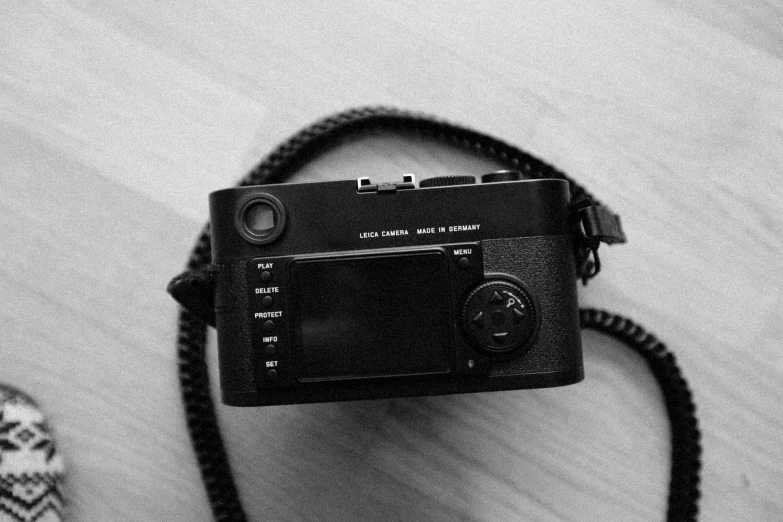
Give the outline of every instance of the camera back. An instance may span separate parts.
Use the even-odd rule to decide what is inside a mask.
[[[210,194],[212,268],[216,275],[215,305],[222,397],[226,405],[251,406],[505,390],[565,385],[583,380],[583,369],[575,275],[576,232],[566,180],[522,180],[519,173],[504,171],[483,176],[480,184],[465,176],[430,178],[417,186],[411,174],[400,182],[372,183],[370,179],[254,186],[221,190]]]

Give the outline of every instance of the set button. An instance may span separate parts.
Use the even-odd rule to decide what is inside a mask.
[[[257,347],[256,352],[257,368],[263,381],[270,383],[279,380],[280,376],[280,369],[282,362],[278,357],[281,355],[281,350],[275,343],[267,343]]]

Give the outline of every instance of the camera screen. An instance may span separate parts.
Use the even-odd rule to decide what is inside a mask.
[[[295,372],[299,381],[314,381],[445,373],[451,369],[451,307],[446,256],[442,250],[313,260],[298,260],[291,263],[292,302],[294,306],[296,346]]]

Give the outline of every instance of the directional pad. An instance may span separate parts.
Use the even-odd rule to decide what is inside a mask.
[[[503,355],[512,353],[521,348],[529,346],[534,338],[538,320],[535,301],[528,290],[518,283],[503,279],[496,279],[482,283],[469,293],[463,308],[463,318],[464,330],[470,344],[476,348],[494,355]]]

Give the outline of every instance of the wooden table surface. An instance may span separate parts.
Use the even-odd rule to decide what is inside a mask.
[[[175,350],[176,305],[164,291],[168,280],[180,270],[207,215],[207,193],[231,185],[279,142],[316,119],[351,106],[384,104],[429,113],[491,133],[567,171],[622,215],[630,243],[601,250],[604,272],[580,293],[580,303],[628,314],[673,348],[694,391],[704,439],[702,520],[783,520],[783,282],[783,4],[733,0],[665,1],[411,2],[140,2],[84,1],[2,2],[0,13],[0,381],[22,387],[42,402],[67,463],[72,521],[210,520],[209,507],[185,428],[178,386]],[[217,407],[242,500],[251,520],[660,520],[664,518],[669,467],[669,434],[660,393],[641,359],[613,341],[589,332],[584,337],[586,380],[570,387],[454,396],[246,409]],[[421,178],[446,174],[482,174],[496,166],[437,145],[378,135],[336,150],[302,170],[292,181],[355,178],[395,179],[409,171]],[[214,337],[209,345],[210,371],[217,380]]]

